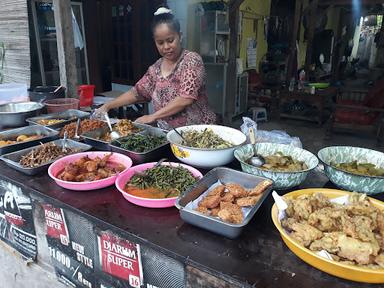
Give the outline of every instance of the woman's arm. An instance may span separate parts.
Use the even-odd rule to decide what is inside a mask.
[[[167,105],[154,113],[149,115],[145,115],[136,119],[136,122],[147,124],[152,123],[160,119],[168,117],[173,115],[183,110],[187,107],[191,105],[192,105],[195,100],[191,98],[187,98],[178,96],[174,99],[170,101]]]
[[[117,108],[123,106],[130,105],[142,100],[145,98],[141,98],[135,89],[133,88],[126,92],[121,95],[115,99],[106,103],[99,108],[98,111],[103,112],[107,112],[111,109]]]

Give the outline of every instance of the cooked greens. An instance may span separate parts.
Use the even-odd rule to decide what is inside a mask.
[[[234,146],[234,144],[230,142],[223,139],[218,135],[210,128],[206,128],[202,131],[192,130],[182,131],[182,136],[184,137],[185,141],[182,142],[182,144],[191,147],[198,148],[202,148],[219,149],[228,148]]]
[[[331,162],[330,165],[334,167],[342,170],[348,172],[365,176],[384,176],[384,169],[382,168],[376,168],[375,164],[367,163],[359,163],[356,159],[355,161],[342,163],[337,163]]]
[[[166,139],[165,136],[144,135],[138,134],[134,134],[130,135],[125,138],[118,139],[115,143],[119,144],[121,148],[131,151],[138,152],[140,153],[149,151],[166,143]]]
[[[161,165],[156,167],[150,168],[146,170],[142,173],[138,173],[133,176],[127,184],[133,186],[137,187],[141,189],[154,188],[165,191],[169,191],[167,197],[174,197],[179,196],[181,192],[185,191],[188,187],[192,185],[197,181],[190,171],[185,168],[181,166],[171,166]]]
[[[274,171],[287,172],[293,172],[300,171],[308,169],[307,165],[302,161],[299,161],[294,159],[290,156],[285,155],[281,152],[277,152],[277,153],[268,156],[264,156],[265,162],[265,164],[260,167],[261,169]]]

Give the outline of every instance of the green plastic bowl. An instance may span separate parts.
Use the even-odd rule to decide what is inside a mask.
[[[309,83],[308,85],[312,87],[315,87],[317,89],[324,89],[329,87],[330,85],[330,83],[326,82],[319,82],[317,83]]]
[[[341,163],[347,163],[356,160],[362,163],[370,163],[375,165],[380,168],[384,168],[384,153],[369,149],[357,147],[345,146],[331,146],[321,149],[318,153],[318,157],[324,165],[325,173],[331,182],[340,187],[346,190],[359,192],[369,194],[376,194],[384,192],[384,177],[376,176],[364,176],[344,171],[340,169],[330,166],[330,162]]]

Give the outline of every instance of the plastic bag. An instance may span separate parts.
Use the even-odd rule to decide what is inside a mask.
[[[247,142],[250,143],[249,134],[249,128],[253,128],[256,140],[256,143],[261,143],[265,142],[282,144],[291,145],[295,147],[302,148],[302,143],[298,137],[292,137],[284,131],[278,130],[267,131],[263,130],[257,130],[257,123],[251,119],[247,117],[243,117],[243,123],[240,128],[243,133],[247,136]]]

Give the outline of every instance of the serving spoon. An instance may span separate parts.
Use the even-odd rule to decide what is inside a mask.
[[[251,127],[249,130],[249,134],[253,150],[253,156],[249,159],[248,160],[249,164],[253,165],[254,166],[259,167],[265,164],[266,161],[262,155],[257,154],[256,147],[255,148],[256,141],[254,131]]]
[[[108,126],[110,130],[110,135],[112,140],[117,140],[115,139],[121,138],[120,134],[116,131],[113,130],[112,127],[110,119],[108,115],[108,113],[106,113],[104,114],[107,121]]]
[[[62,145],[62,152],[65,153],[67,152],[66,145],[68,134],[66,130],[64,133]]]
[[[189,143],[188,142],[181,133],[174,128],[172,128],[178,135],[185,143]]]

